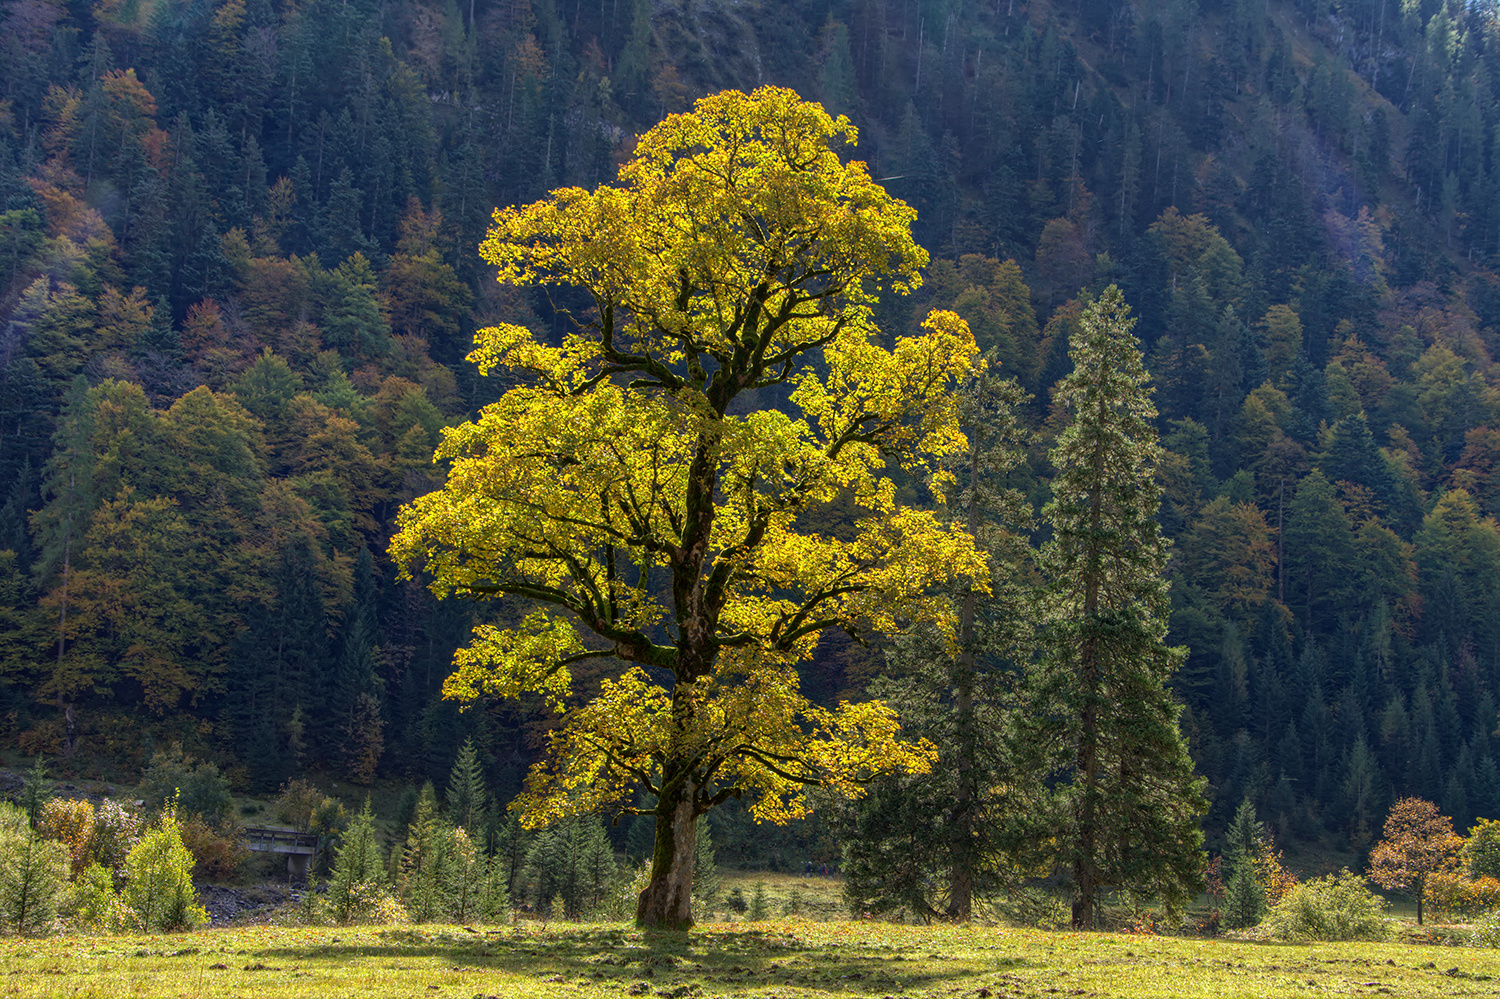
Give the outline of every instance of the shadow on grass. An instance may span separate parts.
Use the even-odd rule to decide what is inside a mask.
[[[1013,959],[981,968],[971,962],[851,941],[834,944],[811,943],[790,932],[775,930],[742,930],[729,933],[676,933],[578,929],[526,930],[507,928],[426,930],[415,928],[352,931],[346,940],[334,931],[323,941],[302,946],[256,949],[256,957],[294,962],[304,967],[364,961],[434,959],[454,968],[497,971],[539,979],[610,982],[650,981],[653,992],[696,982],[764,987],[824,984],[841,981],[879,987],[886,993],[935,988],[983,970],[1019,970],[1026,962]]]

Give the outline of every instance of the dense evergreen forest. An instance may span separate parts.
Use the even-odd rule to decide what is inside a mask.
[[[464,362],[474,328],[505,321],[561,333],[569,302],[497,286],[475,252],[495,208],[610,180],[640,132],[710,91],[776,82],[851,118],[873,176],[920,211],[914,232],[933,257],[920,293],[883,304],[885,329],[908,328],[931,307],[953,308],[1032,397],[1023,412],[1037,439],[1010,479],[1039,509],[1049,494],[1048,448],[1060,429],[1049,391],[1068,371],[1068,344],[1090,295],[1118,283],[1135,313],[1160,409],[1173,642],[1190,650],[1175,686],[1195,761],[1211,790],[1210,830],[1222,829],[1247,795],[1283,840],[1367,847],[1392,799],[1409,794],[1435,799],[1460,827],[1500,812],[1500,375],[1500,29],[1496,6],[1431,0],[1051,2],[610,0],[589,6],[548,1],[6,0],[0,61],[0,728],[8,744],[103,771],[137,772],[155,749],[174,744],[218,762],[246,788],[272,789],[309,770],[355,781],[444,779],[460,743],[472,736],[502,799],[515,794],[549,724],[541,705],[498,704],[463,712],[438,694],[477,611],[397,579],[386,552],[398,506],[442,483],[431,457],[442,427],[463,421],[508,386]],[[882,668],[881,651],[830,645],[804,684],[817,700],[862,694]],[[759,838],[762,863],[791,832]]]

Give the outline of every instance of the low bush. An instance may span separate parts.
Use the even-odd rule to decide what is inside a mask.
[[[1071,919],[1071,913],[1066,903],[1056,895],[1042,888],[1018,884],[1007,890],[1003,896],[991,904],[991,909],[1005,921],[1017,926],[1044,929],[1054,929],[1068,925]]]
[[[336,902],[322,896],[318,904],[319,921],[342,925],[402,925],[411,923],[410,914],[391,890],[384,885],[371,881],[361,881],[346,886]]]
[[[1386,906],[1367,886],[1362,877],[1346,871],[1301,883],[1292,888],[1269,911],[1263,925],[1273,939],[1289,941],[1324,941],[1385,940],[1391,936],[1392,928],[1386,917]]]
[[[110,932],[119,932],[133,926],[132,914],[117,892],[114,872],[96,863],[86,868],[73,882],[65,908],[69,923],[77,928]]]
[[[238,829],[230,828],[220,832],[197,815],[186,818],[179,827],[182,840],[194,859],[193,873],[195,877],[218,880],[228,880],[238,876],[250,853],[241,840]]]
[[[111,870],[120,871],[130,850],[138,842],[140,834],[140,818],[134,811],[112,800],[105,800],[96,809],[88,800],[52,798],[43,805],[37,825],[38,832],[45,838],[59,842],[69,853],[72,874],[75,878],[91,865],[97,864]]]
[[[1469,942],[1472,946],[1488,948],[1500,948],[1500,908],[1485,914],[1475,921],[1471,927],[1471,933]]]
[[[610,920],[623,921],[633,920],[636,914],[640,895],[650,881],[650,862],[646,861],[633,868],[627,865],[618,870],[614,882],[609,889],[603,911],[604,916]]]
[[[114,800],[106,799],[95,810],[93,831],[89,844],[89,856],[91,861],[116,872],[122,871],[130,851],[140,840],[142,825],[141,817],[134,809]]]
[[[1500,879],[1490,876],[1470,877],[1458,872],[1438,872],[1428,876],[1426,884],[1427,903],[1434,915],[1472,917],[1500,909]]]

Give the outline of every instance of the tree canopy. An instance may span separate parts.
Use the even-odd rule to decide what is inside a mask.
[[[521,382],[470,422],[446,431],[436,457],[450,465],[445,486],[406,507],[391,551],[409,571],[424,562],[437,594],[513,598],[526,617],[512,627],[481,625],[444,688],[451,698],[538,693],[566,715],[522,800],[531,823],[610,805],[626,808],[636,789],[657,795],[653,874],[637,915],[642,924],[687,925],[694,822],[728,797],[750,794],[757,818],[780,821],[805,813],[804,786],[816,782],[851,794],[873,773],[927,767],[929,751],[900,741],[893,713],[878,703],[816,706],[799,692],[797,670],[829,628],[858,635],[921,619],[951,629],[948,601],[935,586],[960,575],[984,579],[986,564],[965,530],[897,499],[896,476],[924,485],[939,502],[950,479],[939,460],[964,448],[952,389],[975,367],[977,350],[967,325],[952,312],[934,311],[920,333],[882,346],[870,307],[879,288],[914,288],[927,255],[911,239],[912,210],[871,181],[863,164],[838,159],[855,129],[784,89],[710,96],[646,133],[614,186],[562,189],[535,205],[499,211],[482,251],[506,284],[579,288],[589,303],[557,346],[514,324],[482,330],[471,357],[484,373],[505,370]],[[590,700],[574,697],[572,669],[589,658],[618,661]],[[808,528],[810,515],[843,499],[857,512],[834,532]]]

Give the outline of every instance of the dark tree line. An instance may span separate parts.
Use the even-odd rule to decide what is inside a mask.
[[[1117,283],[1139,318],[1164,442],[1162,529],[1171,540],[1171,641],[1190,649],[1174,685],[1218,829],[1247,795],[1283,838],[1335,836],[1366,844],[1387,804],[1402,794],[1432,797],[1459,825],[1500,812],[1500,509],[1500,400],[1492,364],[1500,327],[1497,25],[1487,7],[1436,2],[1127,4],[1093,0],[1049,6],[859,0],[822,6],[664,8],[644,2],[270,3],[71,4],[9,0],[0,49],[0,688],[8,730],[36,750],[123,759],[177,739],[195,742],[268,787],[307,767],[440,776],[467,734],[513,790],[545,721],[519,708],[460,714],[436,695],[472,617],[394,579],[384,552],[396,507],[438,481],[429,459],[440,432],[500,392],[462,361],[473,328],[503,320],[561,332],[573,303],[499,293],[474,252],[494,207],[609,179],[639,131],[711,90],[775,80],[852,117],[874,175],[920,210],[916,236],[935,256],[921,301],[885,306],[892,329],[935,304],[957,310],[1034,400],[1019,412],[1039,438],[1008,479],[1039,512],[1054,474],[1045,454],[1060,426],[1050,405],[1088,294]],[[879,663],[833,648],[813,691],[860,692]]]

